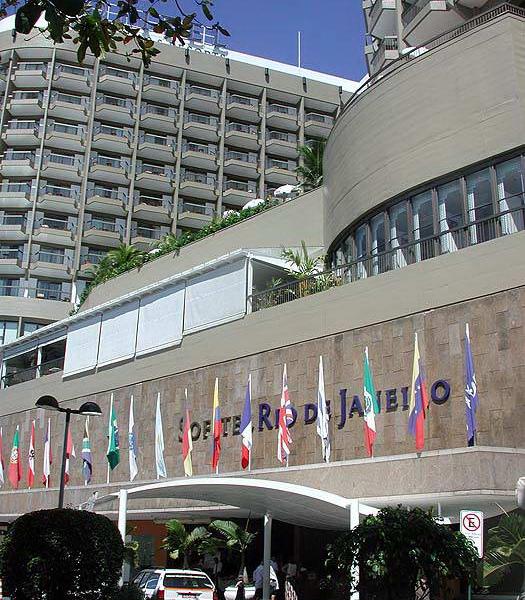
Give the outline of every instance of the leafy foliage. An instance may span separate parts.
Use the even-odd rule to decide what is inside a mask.
[[[499,582],[508,572],[512,565],[517,565],[521,567],[524,576],[522,590],[522,594],[525,595],[525,516],[517,512],[502,516],[497,526],[490,529],[488,533],[484,559],[483,570],[484,582],[489,585],[493,585]]]
[[[224,541],[226,548],[232,551],[240,554],[241,559],[240,563],[239,574],[242,576],[245,566],[245,553],[256,537],[256,533],[248,532],[249,521],[248,520],[244,529],[234,522],[221,520],[215,520],[210,525],[210,529],[220,536]]]
[[[116,592],[123,558],[123,544],[118,530],[110,520],[96,513],[69,509],[55,509],[28,513],[18,518],[7,531],[2,553],[1,574],[4,586],[12,600],[43,600],[47,599],[76,600],[98,600],[102,597],[111,597]]]
[[[322,271],[324,266],[324,256],[311,257],[309,253],[305,241],[301,240],[301,250],[285,249],[283,248],[280,255],[287,261],[291,268],[290,273],[295,278],[300,280],[316,274]]]
[[[323,181],[323,161],[325,145],[325,141],[314,140],[314,141],[299,148],[299,153],[303,160],[303,164],[297,168],[297,172],[300,182],[300,186],[304,192],[312,190],[322,185]]]
[[[210,29],[219,31],[227,37],[230,33],[213,18],[213,0],[193,0],[200,15],[199,19],[197,12],[185,12],[179,0],[175,0],[174,5],[178,14],[174,16],[167,16],[160,13],[156,7],[158,0],[146,0],[144,8],[139,9],[138,0],[117,0],[118,12],[114,18],[107,17],[109,2],[105,0],[96,0],[92,2],[84,0],[4,0],[0,3],[0,17],[5,17],[12,9],[16,8],[15,30],[21,34],[30,34],[40,17],[44,16],[47,24],[41,31],[56,44],[71,40],[77,47],[77,59],[82,64],[88,50],[96,57],[103,58],[107,53],[118,49],[126,55],[129,61],[132,56],[139,55],[145,66],[149,66],[153,57],[160,52],[144,31],[151,30],[155,33],[163,35],[167,41],[184,45],[191,32],[194,25],[201,25],[204,21]],[[134,48],[126,50],[131,43]],[[164,5],[167,0],[160,0]]]
[[[182,559],[184,568],[188,568],[195,558],[202,555],[207,551],[209,542],[212,534],[203,526],[197,527],[191,530],[187,530],[184,524],[175,518],[166,523],[167,536],[163,542],[163,547],[167,550],[170,557],[177,561]]]
[[[435,521],[431,514],[418,508],[410,509],[398,508],[383,508],[376,516],[367,516],[359,526],[341,536],[328,550],[327,567],[330,573],[329,583],[333,588],[338,584],[344,594],[356,590],[371,600],[413,600],[416,586],[422,582],[432,595],[438,595],[444,582],[450,578],[474,580],[478,560],[475,548],[463,535]],[[359,582],[356,575],[359,571]]]

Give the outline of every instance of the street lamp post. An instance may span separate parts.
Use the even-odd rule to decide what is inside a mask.
[[[57,412],[62,412],[66,414],[65,423],[64,436],[61,469],[59,495],[58,508],[63,508],[64,503],[65,481],[65,470],[67,455],[67,443],[71,414],[76,414],[88,416],[100,416],[102,412],[98,404],[91,402],[86,402],[81,405],[79,409],[62,408],[55,397],[47,395],[39,398],[36,403],[36,407]]]

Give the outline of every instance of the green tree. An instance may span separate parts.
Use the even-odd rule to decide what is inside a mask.
[[[418,508],[410,509],[398,507],[381,509],[376,516],[367,516],[359,526],[341,536],[328,550],[327,566],[332,587],[339,584],[342,594],[357,590],[370,600],[414,600],[416,586],[422,584],[433,596],[439,594],[446,580],[456,578],[474,581],[478,561],[476,549],[464,536],[437,522],[431,514]]]
[[[244,529],[234,522],[221,520],[215,520],[210,525],[210,529],[220,536],[224,541],[226,548],[241,555],[240,556],[239,576],[244,575],[246,552],[248,548],[256,537],[256,533],[248,532],[249,520],[246,524]]]
[[[55,509],[28,513],[20,517],[10,526],[2,546],[1,575],[5,592],[14,600],[42,600],[49,599],[72,600],[98,600],[111,597],[117,590],[123,559],[123,543],[117,528],[108,518],[92,512],[68,509]]]
[[[290,274],[297,279],[304,279],[312,276],[322,271],[324,266],[324,256],[311,257],[309,253],[305,241],[301,239],[301,248],[298,250],[282,248],[281,257],[287,261],[290,267]]]
[[[509,571],[511,567],[516,566],[523,571],[523,581],[519,600],[525,600],[525,515],[516,512],[502,516],[497,526],[490,529],[488,533],[483,566],[484,582],[491,586],[499,582]]]
[[[163,547],[167,550],[170,557],[177,561],[183,560],[183,568],[188,568],[196,557],[200,556],[209,550],[211,534],[205,527],[200,526],[188,531],[183,523],[176,519],[172,519],[166,523],[167,536],[163,541]]]
[[[312,190],[322,185],[323,181],[323,161],[325,145],[323,141],[315,140],[307,145],[300,146],[299,151],[303,164],[297,168],[297,172],[300,182],[300,186],[304,192]]]
[[[191,4],[197,6],[197,12],[185,10],[179,1],[170,4],[176,15],[165,15],[160,13],[156,7],[160,3],[167,5],[166,0],[146,0],[143,9],[139,8],[137,0],[117,0],[118,12],[113,16],[109,16],[110,1],[106,0],[96,0],[92,2],[85,0],[4,0],[0,5],[0,17],[4,17],[16,8],[15,30],[21,34],[30,34],[40,17],[45,17],[46,23],[43,27],[43,33],[57,45],[71,40],[77,47],[77,59],[82,64],[88,50],[95,56],[103,58],[107,52],[119,50],[129,58],[139,55],[146,67],[160,51],[144,32],[150,30],[165,36],[166,40],[184,44],[194,26],[206,23],[209,28],[220,32],[229,37],[229,34],[212,15],[214,0],[191,0]]]

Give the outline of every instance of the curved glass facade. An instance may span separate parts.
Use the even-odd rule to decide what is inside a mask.
[[[525,160],[523,154],[504,161],[495,161],[483,169],[465,174],[445,183],[438,183],[401,199],[393,204],[389,203],[357,223],[332,246],[329,256],[332,267],[351,266],[346,276],[352,279],[361,279],[454,251],[498,237],[523,230],[525,221]]]

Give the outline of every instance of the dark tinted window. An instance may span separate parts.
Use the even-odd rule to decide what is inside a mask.
[[[190,576],[176,575],[165,575],[163,584],[165,588],[183,588],[187,589],[212,588],[213,586],[207,577],[194,575]]]

